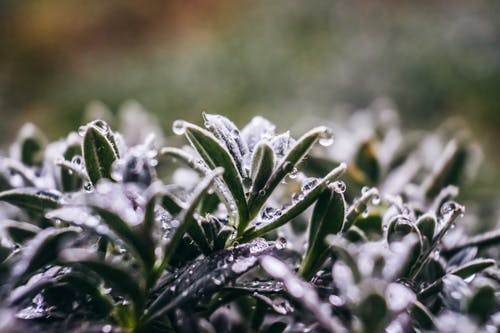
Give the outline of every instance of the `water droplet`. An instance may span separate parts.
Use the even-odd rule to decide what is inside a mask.
[[[294,203],[294,204],[304,199],[304,197],[303,193],[294,193],[292,196],[292,203]]]
[[[266,195],[266,191],[263,189],[261,190],[259,190],[258,195],[261,196],[261,197]]]
[[[75,165],[76,166],[81,167],[83,164],[83,157],[79,155],[75,155],[71,160],[71,163]]]
[[[108,324],[106,325],[104,325],[101,330],[104,333],[110,333],[112,330],[112,326]]]
[[[87,192],[92,192],[94,188],[94,187],[90,182],[86,182],[83,186],[84,190]]]
[[[307,192],[314,188],[318,183],[318,179],[316,178],[307,178],[303,183],[302,189],[301,187],[302,192]]]
[[[333,183],[334,189],[335,191],[340,193],[344,193],[346,190],[346,186],[345,182],[341,181],[336,181]]]
[[[173,122],[172,131],[173,129],[174,134],[179,135],[183,135],[186,131],[186,122],[182,120],[177,120]]]
[[[381,198],[379,194],[375,194],[372,198],[372,202],[371,203],[376,206],[380,205],[381,201]]]
[[[84,126],[80,126],[78,129],[78,134],[82,137],[84,136],[86,132],[88,127],[85,124]]]
[[[287,240],[283,237],[279,237],[276,241],[276,245],[275,245],[277,249],[282,249],[286,248],[287,244]]]
[[[464,209],[463,206],[462,206],[457,203],[453,201],[447,201],[441,206],[440,210],[440,214],[444,216],[450,214],[450,213],[459,212],[463,213]]]
[[[256,254],[261,252],[269,247],[269,245],[265,239],[263,238],[256,238],[251,244],[251,246],[249,250],[251,254]]]
[[[319,140],[319,144],[325,147],[330,146],[334,141],[334,136],[332,130],[326,127],[325,127],[323,131],[320,136]]]
[[[291,172],[290,172],[288,176],[290,177],[288,178],[295,179],[297,177],[298,173],[298,171],[296,167],[294,167]]]
[[[371,188],[367,186],[363,186],[365,187],[362,187],[361,192],[362,194],[366,194],[370,189]]]

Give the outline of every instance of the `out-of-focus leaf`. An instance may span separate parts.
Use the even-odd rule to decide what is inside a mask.
[[[103,132],[103,130],[93,125],[88,125],[83,138],[83,154],[88,175],[93,185],[96,185],[99,180],[104,178],[111,179],[112,165],[117,158],[116,149],[107,137],[107,134]]]
[[[4,221],[1,227],[5,228],[9,236],[14,242],[19,244],[24,242],[28,239],[32,238],[42,230],[38,227],[30,223],[15,221]]]
[[[434,328],[435,326],[434,322],[434,318],[431,312],[421,303],[417,301],[414,301],[410,311],[412,318],[417,324],[419,327],[426,330],[430,330]]]
[[[367,216],[362,216],[357,218],[354,223],[354,227],[356,227],[362,231],[369,239],[377,238],[381,236],[383,231],[382,228],[382,216],[378,214],[371,214]],[[350,230],[352,230],[352,226],[351,228]]]
[[[211,133],[193,124],[188,123],[184,123],[186,136],[192,145],[211,169],[221,166],[224,170],[222,177],[228,188],[236,205],[238,213],[238,230],[243,231],[248,221],[248,211],[247,204],[243,187],[243,183],[233,159],[227,150],[218,141]]]
[[[74,158],[81,162],[82,161],[81,157],[82,151],[81,144],[77,140],[78,137],[77,134],[73,133],[77,138],[70,135],[67,140],[70,141],[63,154],[63,157],[65,164],[61,166],[61,186],[63,191],[68,192],[75,191],[79,189],[83,185],[82,176],[84,174],[83,169],[79,165],[78,169],[72,162]],[[67,168],[67,166],[71,168]]]
[[[77,236],[79,232],[79,228],[70,227],[61,229],[49,228],[43,230],[36,235],[36,237],[29,241],[26,245],[19,260],[14,267],[12,274],[12,279],[15,284],[22,282],[29,275],[45,265],[57,259],[61,247],[67,239]]]
[[[251,174],[252,181],[251,192],[258,194],[260,190],[262,190],[273,172],[274,168],[274,152],[267,142],[262,141],[257,144],[253,153],[252,159]]]
[[[496,261],[493,259],[477,259],[468,262],[459,267],[454,269],[449,272],[452,274],[458,276],[464,279],[485,269],[496,264]]]
[[[299,275],[308,280],[319,268],[324,260],[328,246],[325,241],[326,236],[336,234],[341,231],[344,221],[345,207],[344,198],[342,192],[337,189],[335,183],[328,186],[320,195],[314,208],[309,229],[308,245],[301,267],[299,271]]]
[[[366,209],[370,201],[374,201],[375,199],[379,199],[379,191],[375,188],[370,188],[369,190],[363,191],[361,197],[354,200],[354,201],[346,213],[345,220],[342,231],[346,232],[353,225],[356,220]]]
[[[243,235],[241,238],[244,241],[265,235],[266,233],[279,227],[285,224],[308,208],[331,182],[338,178],[342,175],[346,168],[345,164],[342,164],[333,170],[304,195],[303,199],[295,203],[288,209],[282,212],[282,214],[261,228],[251,231]]]
[[[380,174],[380,168],[376,152],[375,145],[375,141],[371,140],[362,143],[358,149],[354,157],[354,162],[356,167],[363,172],[370,184],[374,184],[378,181]]]
[[[377,293],[370,293],[360,302],[357,311],[357,313],[363,323],[366,332],[380,332],[382,327],[386,320],[389,313],[385,299],[383,296]]]
[[[252,268],[257,265],[259,256],[275,253],[279,250],[276,246],[274,242],[269,242],[262,239],[257,239],[255,241],[215,253],[207,257],[196,260],[193,263],[182,268],[166,280],[160,283],[155,292],[159,294],[150,305],[145,315],[145,321],[151,321],[159,317],[175,308],[182,306],[189,302],[194,302],[199,301],[201,297],[209,297],[214,293]]]
[[[170,260],[177,248],[184,235],[190,228],[191,224],[196,223],[196,221],[193,215],[197,207],[208,190],[213,183],[216,177],[218,177],[223,172],[221,168],[216,168],[213,172],[204,179],[198,185],[194,191],[194,194],[188,207],[180,213],[178,219],[180,222],[172,237],[166,246],[163,259],[158,271],[160,272],[169,264]]]
[[[35,188],[23,188],[19,189],[14,189],[5,191],[0,193],[0,201],[4,201],[23,209],[25,209],[31,212],[35,212],[40,213],[46,210],[56,208],[59,204],[59,199],[61,195],[58,191],[52,190],[43,190]]]
[[[30,123],[26,123],[21,129],[19,133],[19,138],[18,138],[20,153],[21,162],[26,165],[31,166],[39,166],[43,163],[44,151],[47,141],[45,136],[37,127]]]
[[[322,328],[329,332],[341,332],[346,331],[342,324],[342,323],[325,311],[321,311],[325,306],[320,299],[315,289],[309,284],[303,281],[298,277],[289,269],[288,265],[277,259],[266,254],[260,261],[262,267],[270,276],[283,282],[288,293],[292,298],[303,306],[315,319]]]
[[[483,323],[487,321],[490,315],[494,312],[498,302],[495,298],[495,290],[491,285],[486,285],[477,289],[471,298],[469,299],[467,307],[467,312],[472,315],[476,317]]]
[[[98,259],[89,255],[88,251],[83,251],[79,249],[67,249],[60,253],[60,259],[67,264],[72,264],[84,266],[99,275],[109,286],[130,297],[136,307],[136,310],[140,309],[144,304],[144,296],[143,283],[132,275],[130,271],[127,267],[121,267],[115,264]]]
[[[436,196],[442,188],[450,184],[455,185],[459,184],[464,168],[468,154],[466,146],[454,140],[449,142],[442,154],[440,160],[435,164],[435,168],[423,183],[422,188],[427,198],[432,198]]]
[[[267,181],[265,186],[257,193],[252,192],[248,198],[249,215],[251,219],[255,217],[262,206],[269,197],[276,187],[283,179],[288,174],[293,171],[310,150],[317,141],[321,139],[329,139],[332,135],[331,131],[325,127],[317,127],[304,134],[295,144],[279,164]]]

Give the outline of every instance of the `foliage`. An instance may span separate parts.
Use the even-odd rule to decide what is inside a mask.
[[[401,332],[439,331],[446,332],[495,331],[500,319],[498,255],[499,233],[495,231],[467,237],[460,222],[466,208],[454,200],[476,157],[474,145],[461,135],[444,144],[446,137],[435,134],[427,137],[403,131],[386,114],[364,113],[373,127],[350,131],[346,141],[333,145],[333,131],[323,126],[312,129],[295,140],[289,132],[277,133],[275,125],[258,116],[241,130],[224,116],[204,114],[204,128],[180,119],[173,124],[174,134],[186,136],[190,147],[157,147],[154,136],[146,137],[142,143],[128,146],[125,138],[101,120],[93,121],[61,140],[49,144],[31,124],[23,129],[9,156],[2,157],[0,168],[2,229],[0,265],[2,319],[0,330],[10,332],[25,328],[42,331],[107,332],[376,332],[380,331]],[[147,125],[137,129],[136,138],[150,131]],[[442,149],[429,150],[429,143]]]

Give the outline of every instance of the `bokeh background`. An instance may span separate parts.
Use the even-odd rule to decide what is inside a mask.
[[[195,0],[191,1],[135,0],[0,0],[0,142],[10,142],[23,121],[32,121],[45,131],[50,139],[55,139],[76,128],[84,121],[84,111],[90,100],[101,100],[115,113],[126,100],[134,99],[157,116],[162,126],[168,131],[173,120],[180,118],[201,122],[200,111],[226,114],[241,126],[255,114],[263,114],[277,123],[280,129],[334,117],[336,112],[366,107],[377,97],[389,96],[401,112],[404,127],[433,129],[448,116],[461,116],[483,146],[487,157],[483,185],[488,193],[498,193],[500,152],[500,2],[492,0],[422,1],[371,0],[359,1],[337,0],[281,0],[263,1]]]

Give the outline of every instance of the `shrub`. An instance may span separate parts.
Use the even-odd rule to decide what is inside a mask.
[[[288,132],[276,133],[276,126],[258,116],[240,131],[228,118],[204,113],[204,128],[178,119],[173,125],[174,134],[185,136],[190,145],[182,148],[158,147],[150,135],[141,144],[128,146],[125,138],[100,119],[89,123],[64,139],[51,143],[32,125],[24,126],[8,157],[2,157],[0,179],[2,208],[1,285],[1,331],[150,332],[418,332],[422,331],[467,332],[475,331],[496,332],[500,319],[498,291],[500,273],[497,268],[499,231],[466,237],[461,220],[466,208],[453,200],[477,157],[474,146],[461,135],[444,144],[447,136],[434,133],[426,136],[401,130],[396,123],[366,113],[356,115],[356,125],[365,117],[374,128],[338,129],[348,135],[333,147],[333,132],[325,126],[314,128],[295,140]],[[144,137],[149,128],[143,127],[134,137]]]

